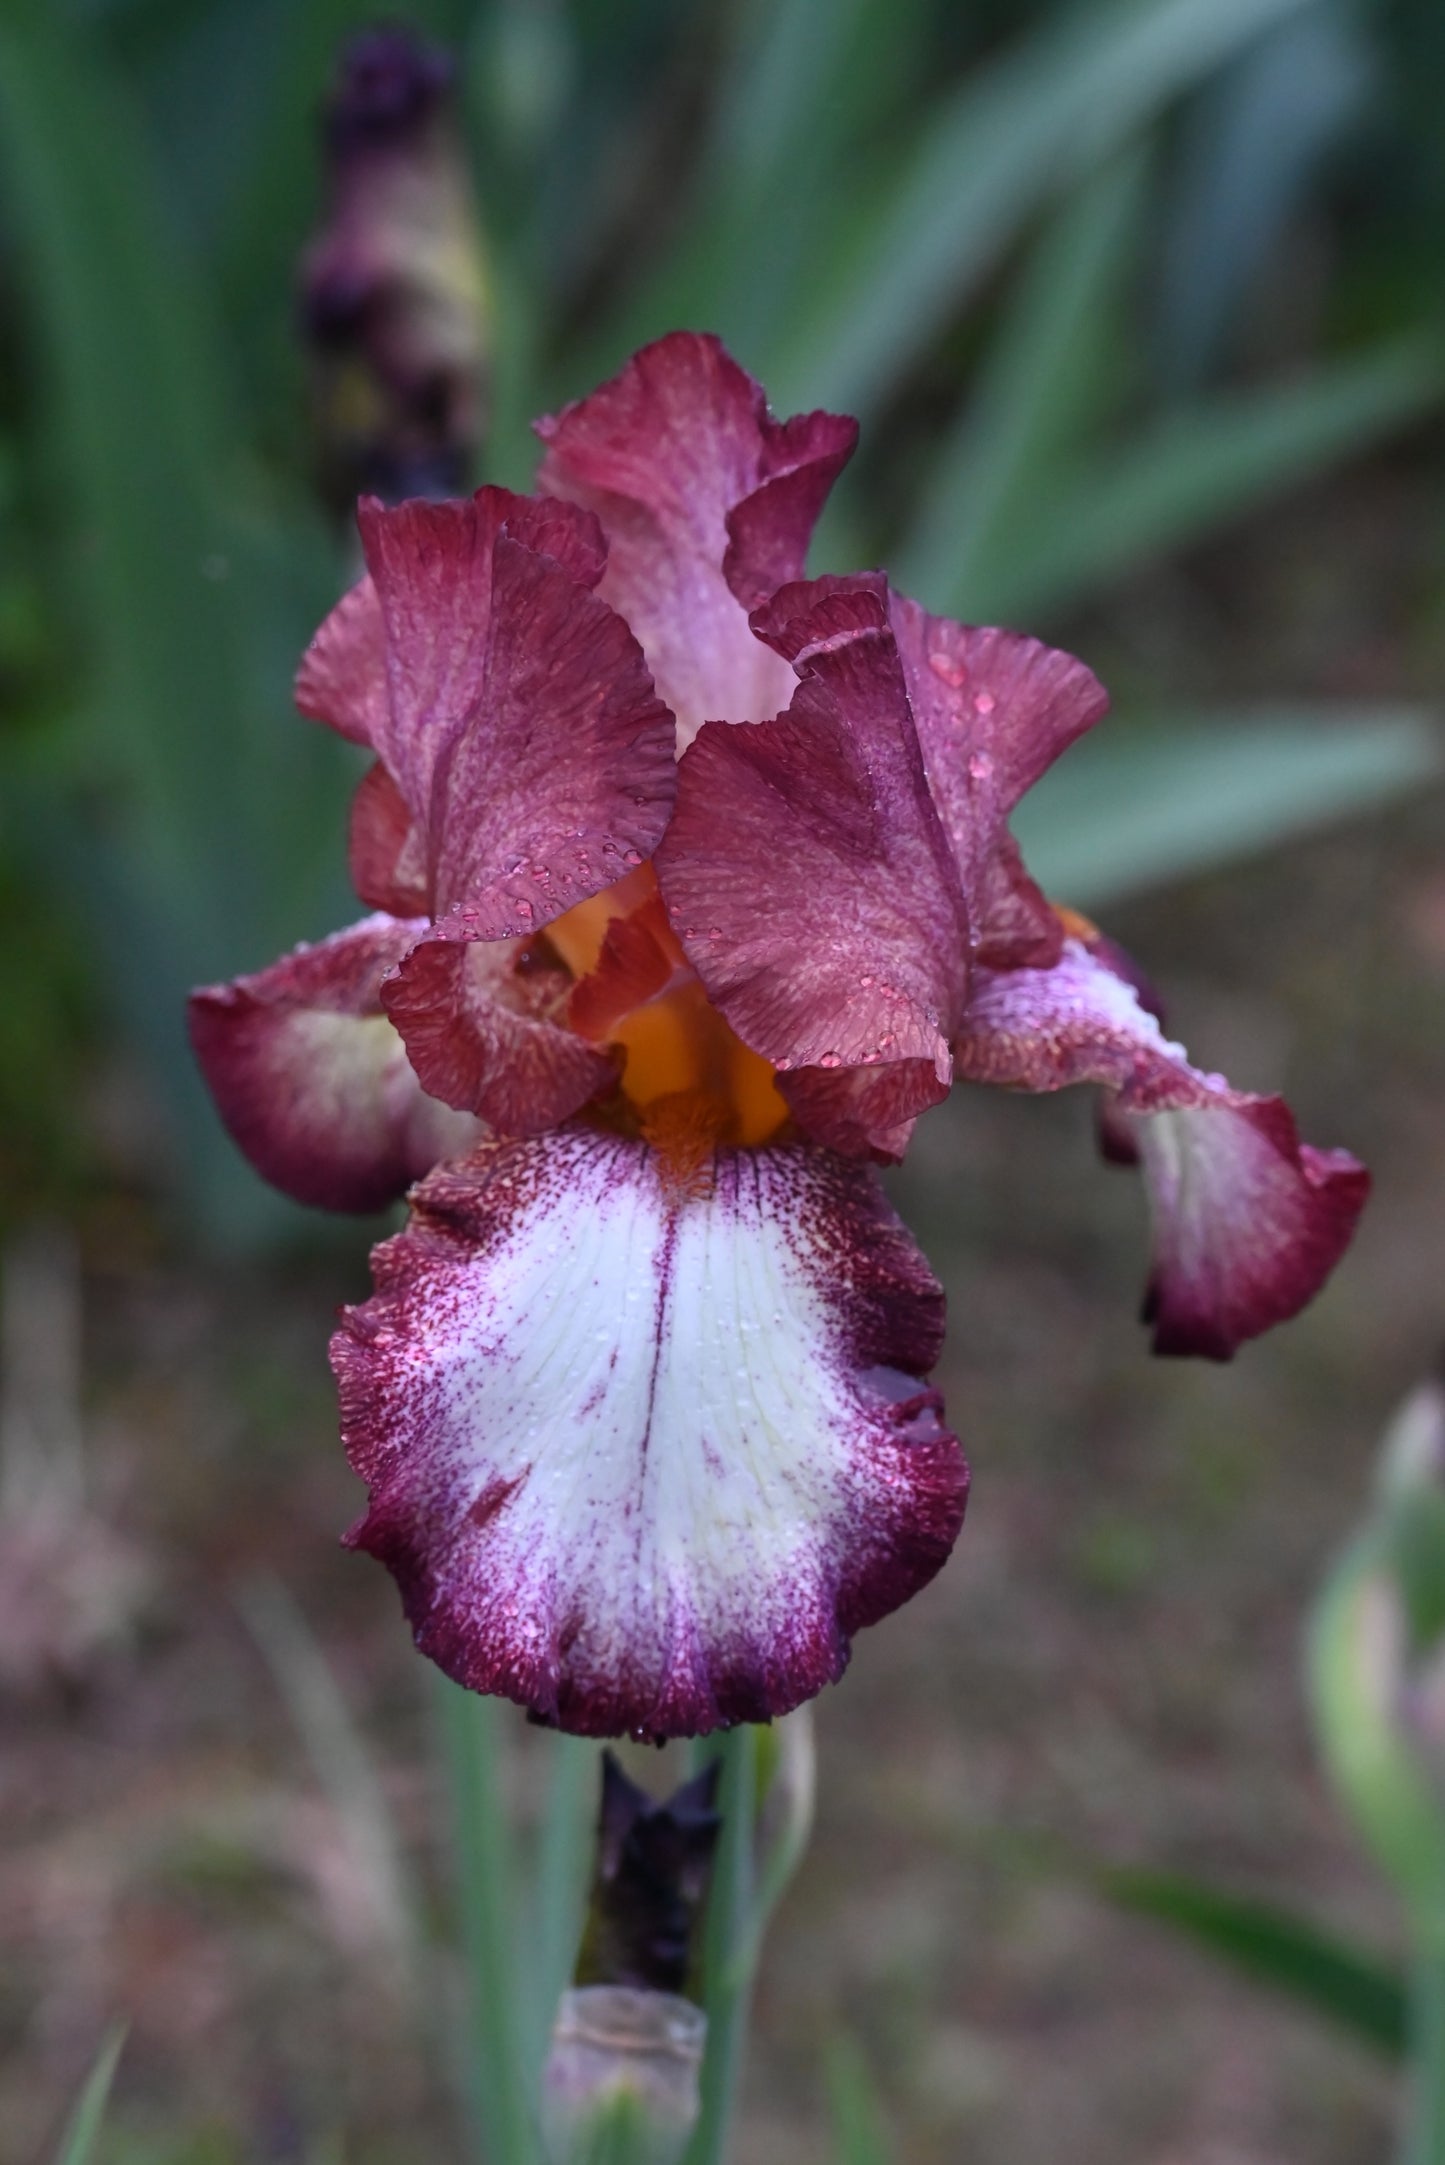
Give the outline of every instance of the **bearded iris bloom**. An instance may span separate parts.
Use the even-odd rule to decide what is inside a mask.
[[[783,1713],[841,1674],[853,1632],[899,1607],[940,1569],[962,1524],[968,1471],[928,1377],[943,1339],[943,1294],[879,1187],[875,1165],[902,1159],[915,1119],[960,1080],[1035,1091],[1102,1085],[1109,1154],[1138,1162],[1150,1191],[1154,1248],[1147,1308],[1158,1350],[1220,1357],[1310,1300],[1347,1246],[1368,1182],[1353,1158],[1303,1145],[1283,1101],[1235,1091],[1167,1040],[1126,959],[1034,885],[1007,830],[1012,806],[1107,704],[1087,667],[1026,637],[935,618],[876,575],[804,579],[810,530],[857,432],[822,412],[775,422],[758,388],[711,337],[678,333],[639,353],[613,382],[538,427],[545,449],[534,497],[486,487],[470,501],[359,507],[367,574],[324,623],[299,670],[298,705],[373,754],[351,813],[350,868],[369,917],[251,977],[194,995],[192,1037],[224,1119],[259,1171],[304,1203],[370,1211],[411,1187],[409,1224],[374,1252],[375,1296],[345,1313],[333,1345],[346,1449],[371,1498],[349,1540],[392,1568],[419,1645],[453,1677],[578,1733],[679,1735]]]

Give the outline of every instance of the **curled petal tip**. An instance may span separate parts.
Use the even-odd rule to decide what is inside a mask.
[[[1182,1048],[1167,1039],[1111,945],[1069,938],[1055,967],[978,971],[964,1028],[954,1044],[961,1079],[1043,1091],[1091,1081],[1106,1088],[1103,1146],[1115,1162],[1141,1164],[1147,1185],[1153,1229],[1153,1262],[1143,1310],[1157,1352],[1228,1359],[1242,1342],[1293,1316],[1317,1294],[1345,1251],[1369,1192],[1369,1175],[1348,1153],[1303,1145],[1284,1100],[1239,1091],[1191,1066]]]

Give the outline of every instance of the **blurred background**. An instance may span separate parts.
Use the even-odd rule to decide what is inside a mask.
[[[1383,2154],[1394,2108],[1389,2055],[1220,1972],[1108,1873],[1127,1866],[1284,1901],[1391,1954],[1395,1911],[1359,1858],[1316,1770],[1298,1676],[1303,1614],[1363,1501],[1377,1433],[1445,1329],[1445,726],[1445,15],[1429,0],[449,0],[386,10],[455,58],[398,224],[404,270],[434,209],[447,241],[410,298],[441,373],[368,379],[383,337],[325,248],[346,225],[356,128],[321,125],[343,42],[377,13],[350,0],[8,0],[0,24],[0,1353],[0,2160],[39,2156],[112,2016],[130,2019],[107,2165],[381,2164],[461,2155],[414,1948],[448,1919],[423,1682],[385,1575],[335,1547],[359,1500],[338,1448],[323,1344],[334,1303],[365,1292],[368,1228],[316,1220],[262,1191],[221,1134],[185,1054],[182,996],[348,920],[342,841],[353,750],[294,717],[288,682],[303,643],[351,571],[344,499],[362,481],[529,480],[528,418],[582,392],[675,324],[719,330],[783,412],[828,404],[860,415],[864,442],[820,534],[815,569],[880,562],[933,609],[1022,627],[1079,651],[1114,690],[1116,715],[1041,788],[1017,823],[1036,872],[1141,957],[1195,1055],[1247,1087],[1288,1090],[1307,1136],[1366,1157],[1378,1187],[1358,1245],[1317,1307],[1224,1370],[1151,1362],[1134,1319],[1146,1237],[1136,1184],[1094,1162],[1089,1104],[964,1093],[927,1120],[895,1192],[951,1292],[944,1386],[976,1471],[969,1528],[942,1582],[858,1647],[851,1677],[819,1705],[820,1822],[765,1965],[741,2154],[753,2165],[827,2157],[825,2093],[867,2093],[905,2165],[1355,2165]],[[512,1771],[525,1813],[534,1758],[523,1739]]]

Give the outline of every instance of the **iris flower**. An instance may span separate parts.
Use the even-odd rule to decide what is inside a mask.
[[[882,575],[804,578],[810,529],[856,438],[851,420],[817,412],[782,422],[714,338],[677,333],[642,351],[596,393],[543,422],[538,493],[358,508],[366,575],[325,621],[299,669],[298,706],[371,752],[351,813],[350,870],[369,917],[257,974],[193,996],[192,1037],[223,1118],[258,1170],[301,1202],[370,1212],[411,1188],[409,1223],[374,1251],[375,1296],[345,1312],[333,1344],[345,1444],[370,1506],[347,1538],[391,1567],[419,1646],[463,1686],[508,1696],[564,1730],[666,1737],[782,1714],[840,1676],[854,1632],[895,1610],[938,1572],[961,1529],[968,1470],[929,1377],[943,1337],[943,1293],[880,1188],[876,1165],[902,1159],[916,1118],[960,1081],[1035,1091],[1102,1085],[1109,1153],[1136,1160],[1149,1187],[1154,1247],[1146,1309],[1158,1351],[1221,1357],[1307,1302],[1344,1251],[1368,1185],[1351,1157],[1302,1145],[1284,1101],[1235,1091],[1167,1040],[1129,963],[1084,921],[1051,906],[1026,872],[1006,822],[1020,796],[1105,709],[1105,693],[1081,662],[1011,631],[960,626],[894,593]]]

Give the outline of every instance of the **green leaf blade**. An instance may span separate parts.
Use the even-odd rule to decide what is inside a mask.
[[[94,2165],[112,2086],[127,2034],[125,2024],[114,2026],[107,2037],[81,2091],[54,2159],[54,2165]]]
[[[1013,824],[1031,867],[1048,890],[1086,909],[1191,876],[1345,817],[1355,816],[1440,777],[1443,755],[1438,733],[1417,710],[1395,709],[1345,716],[1326,709],[1268,709],[1247,720],[1239,712],[1187,717],[1155,727],[1110,723],[1047,775],[1020,807]]]
[[[1381,2051],[1398,2057],[1406,2051],[1407,1993],[1403,1976],[1375,1956],[1278,1905],[1230,1893],[1184,1875],[1128,1867],[1101,1873],[1098,1885],[1118,1907],[1170,1927],[1260,1983],[1327,2018]]]

